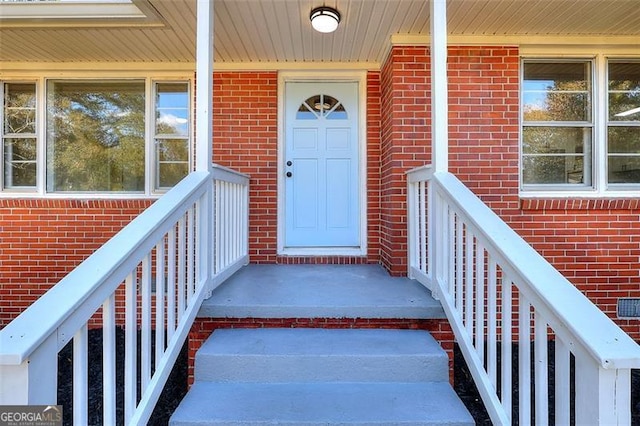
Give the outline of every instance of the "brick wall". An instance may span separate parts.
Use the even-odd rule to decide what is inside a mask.
[[[363,258],[338,256],[334,257],[277,257],[277,165],[278,136],[277,132],[278,84],[278,72],[216,72],[214,76],[214,100],[213,105],[214,123],[214,162],[250,175],[250,258],[252,263],[284,263],[288,264],[311,263],[331,263],[348,264],[377,262],[379,258],[379,216],[380,201],[379,197],[380,173],[379,158],[380,136],[380,110],[379,99],[380,83],[379,72],[370,72],[367,79],[367,137],[368,233],[368,255]]]
[[[151,204],[152,200],[22,200],[0,199],[0,300],[0,327],[5,325],[62,278],[77,265]]]
[[[450,169],[565,276],[630,334],[636,340],[640,339],[639,320],[616,320],[616,304],[619,297],[640,297],[640,206],[638,200],[521,200],[518,195],[519,119],[519,50],[514,47],[474,47],[449,47],[449,66]]]
[[[249,220],[250,226],[249,245],[251,263],[272,263],[276,261],[277,243],[277,151],[278,147],[277,130],[278,81],[277,72],[216,72],[214,76],[213,120],[214,140],[213,152],[214,162],[250,175],[250,189]]]
[[[407,270],[406,191],[405,171],[429,163],[431,155],[430,142],[430,105],[429,74],[430,60],[427,47],[409,47],[397,46],[392,49],[381,71],[381,103],[382,107],[381,130],[381,239],[381,261],[392,275],[405,275]]]

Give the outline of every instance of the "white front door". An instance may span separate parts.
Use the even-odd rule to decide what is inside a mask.
[[[286,82],[285,87],[285,150],[284,154],[285,190],[285,248],[360,247],[359,149],[358,120],[358,82]]]

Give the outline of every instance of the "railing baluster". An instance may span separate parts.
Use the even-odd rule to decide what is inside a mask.
[[[461,319],[463,319],[462,313],[463,311],[463,305],[464,285],[463,287],[464,269],[463,242],[464,226],[462,220],[458,220],[456,224],[456,255],[455,259],[456,279],[456,289],[455,296],[457,312],[460,314]]]
[[[156,245],[155,251],[156,255],[155,306],[155,362],[154,369],[156,369],[163,355],[165,348],[165,291],[166,287],[165,270],[165,237]]]
[[[178,222],[178,254],[177,287],[178,295],[177,302],[177,318],[178,324],[181,320],[186,307],[186,288],[185,281],[186,277],[187,247],[185,223],[185,217],[183,216]]]
[[[501,343],[501,389],[500,394],[502,405],[508,418],[511,419],[513,415],[512,410],[512,281],[503,271],[502,282],[502,290],[501,331],[502,336]]]
[[[187,274],[186,297],[186,303],[189,305],[194,292],[195,286],[194,282],[195,278],[194,260],[195,252],[195,215],[193,206],[187,210],[187,241],[186,245],[187,253]]]
[[[534,378],[535,388],[535,422],[536,426],[544,426],[548,425],[548,361],[547,324],[543,317],[536,310],[534,318],[534,337],[534,358],[535,374]]]
[[[194,230],[194,246],[193,250],[194,254],[194,264],[193,268],[194,270],[193,291],[195,294],[195,289],[197,285],[199,280],[199,276],[198,269],[200,264],[201,254],[201,238],[198,226],[199,220],[201,213],[200,205],[200,201],[196,201],[194,208],[194,214],[195,218],[193,226]]]
[[[176,329],[176,309],[177,287],[176,265],[177,261],[176,232],[177,232],[176,225],[174,225],[168,234],[167,272],[167,341],[171,341],[171,340]]]
[[[450,295],[453,296],[455,295],[455,258],[456,224],[456,215],[452,208],[449,206],[448,212],[449,218],[448,226],[449,232],[448,234],[449,238],[447,243],[448,245],[448,251],[447,249],[448,257],[447,265],[448,273],[448,290]]]
[[[487,258],[488,269],[487,284],[487,371],[490,381],[493,386],[494,390],[497,390],[497,302],[498,298],[497,289],[497,266],[491,255],[488,253]]]
[[[233,233],[232,243],[231,258],[233,259],[237,258],[240,252],[239,247],[239,232],[238,232],[240,225],[240,213],[238,204],[239,198],[238,187],[236,184],[232,185],[233,193],[233,197],[232,204],[233,212],[232,216],[233,218],[232,235]]]
[[[215,233],[214,244],[215,248],[214,259],[214,269],[216,274],[222,269],[220,265],[221,265],[222,248],[222,237],[221,214],[222,210],[221,203],[222,198],[221,196],[222,186],[222,182],[216,180],[215,185],[215,192],[214,196],[215,200],[215,212],[214,225]]]
[[[427,255],[428,255],[427,226],[428,226],[427,219],[427,186],[425,182],[421,182],[417,184],[418,190],[418,201],[419,205],[418,209],[419,231],[418,239],[420,246],[419,255],[420,261],[419,266],[422,272],[426,274],[430,274],[429,268],[433,266],[428,264]]]
[[[112,425],[116,424],[116,353],[117,349],[116,342],[115,294],[111,294],[104,302],[102,307],[103,327],[103,410],[103,425]]]
[[[88,328],[86,323],[75,334],[73,340],[73,424],[79,426],[88,424]]]
[[[439,253],[448,253],[447,243],[448,244],[450,231],[449,226],[449,207],[445,202],[441,202],[439,207],[440,223],[441,230],[440,232]],[[446,282],[449,276],[449,259],[445,256],[438,256],[439,262],[439,278],[443,285],[447,285]],[[436,286],[432,291],[433,294],[439,294],[441,286]]]
[[[148,253],[142,260],[142,270],[140,283],[141,303],[141,367],[140,371],[141,379],[141,394],[145,392],[151,376],[151,322],[152,314],[151,309],[152,305],[151,300],[151,258]]]
[[[485,354],[484,344],[485,334],[485,320],[484,316],[485,302],[485,250],[482,244],[478,241],[476,248],[476,282],[475,313],[476,317],[475,332],[476,340],[475,338],[476,351],[481,363],[484,364]]]
[[[571,406],[570,391],[570,353],[568,348],[562,339],[556,338],[555,343],[555,362],[554,366],[555,374],[554,398],[555,406],[555,423],[559,425],[570,425]]]
[[[531,352],[530,348],[531,338],[531,308],[529,302],[521,292],[519,296],[518,314],[519,352],[518,358],[519,362],[519,377],[518,381],[519,395],[519,424],[523,426],[529,425],[531,421]]]
[[[226,214],[225,218],[228,224],[233,224],[233,215],[232,186],[229,182],[226,186],[226,205],[225,203],[226,210]],[[226,237],[225,246],[231,248],[233,243],[232,240],[232,226],[225,227]],[[225,268],[229,263],[229,260],[231,256],[231,250],[225,250],[226,255],[224,264]]]
[[[464,296],[465,300],[464,315],[466,331],[470,337],[470,341],[473,341],[473,304],[474,282],[474,270],[473,266],[474,260],[474,247],[475,237],[467,227],[465,237],[465,281],[464,290],[465,288]]]
[[[243,245],[242,254],[248,253],[249,237],[249,228],[247,225],[249,222],[249,190],[248,185],[242,185],[242,195],[243,217],[244,217],[242,229],[242,237]]]
[[[134,413],[137,401],[137,287],[137,280],[133,272],[128,275],[125,281],[125,344],[124,389],[125,421],[127,425]]]

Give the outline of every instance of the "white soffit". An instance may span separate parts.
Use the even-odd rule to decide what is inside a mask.
[[[36,27],[74,27],[159,26],[163,25],[159,15],[147,0],[0,0],[0,26],[25,28]]]
[[[212,0],[214,4],[214,56],[217,69],[301,69],[331,67],[375,69],[383,62],[392,44],[429,44],[429,0]],[[56,1],[59,6],[84,4],[109,9],[116,6],[137,7],[146,17],[33,19],[17,24],[21,19],[4,19],[0,9],[0,70],[8,63],[150,63],[195,63],[196,0],[127,0],[123,3],[70,0]],[[575,49],[584,46],[623,47],[632,54],[640,52],[640,0],[447,0],[448,43],[460,45],[516,45],[523,51],[534,47],[548,51],[550,47]],[[340,10],[342,20],[336,32],[329,34],[319,34],[310,27],[309,14],[312,9],[325,3]],[[29,2],[28,7],[39,8],[38,2]],[[1,8],[10,4],[0,0]]]

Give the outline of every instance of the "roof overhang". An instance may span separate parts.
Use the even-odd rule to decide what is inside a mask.
[[[35,28],[68,27],[109,27],[132,26],[152,27],[164,25],[161,18],[148,0],[0,0],[0,27]]]

